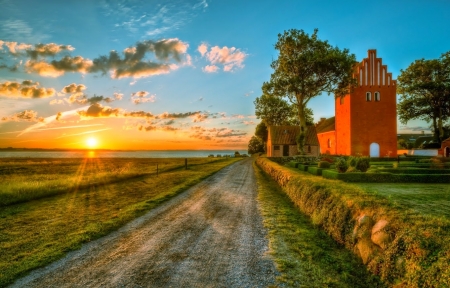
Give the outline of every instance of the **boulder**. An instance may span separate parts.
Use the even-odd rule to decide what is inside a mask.
[[[388,232],[388,221],[384,220],[379,220],[373,227],[371,233],[371,238],[372,242],[380,247],[384,250],[389,244],[392,240],[390,235]]]

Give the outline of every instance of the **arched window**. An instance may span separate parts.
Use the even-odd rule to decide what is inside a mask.
[[[331,148],[331,139],[328,139],[327,144],[328,148]]]
[[[379,92],[375,92],[374,95],[375,102],[376,101],[380,101],[380,93]]]
[[[366,101],[371,101],[371,92],[366,92]]]
[[[340,105],[344,104],[344,97],[340,97]]]

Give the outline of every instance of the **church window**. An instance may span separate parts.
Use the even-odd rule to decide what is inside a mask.
[[[371,101],[371,92],[366,92],[366,101]]]
[[[327,144],[328,148],[331,148],[331,139],[328,139]]]
[[[375,102],[376,101],[380,101],[380,93],[379,92],[375,92],[374,95]]]
[[[340,103],[341,105],[344,104],[344,97],[340,97]]]

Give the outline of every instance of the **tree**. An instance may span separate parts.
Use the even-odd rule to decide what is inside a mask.
[[[255,131],[255,136],[259,138],[260,138],[263,143],[263,149],[265,152],[266,148],[266,143],[268,139],[268,130],[264,120],[262,121],[256,126]]]
[[[276,125],[290,125],[290,123],[293,119],[291,118],[295,117],[294,112],[290,104],[281,98],[264,94],[260,97],[257,97],[254,102],[255,106],[255,114],[258,119],[263,119],[267,126]]]
[[[271,75],[270,81],[264,83],[262,88],[264,93],[272,96],[287,97],[297,108],[299,124],[301,128],[300,147],[303,147],[306,128],[306,110],[309,100],[324,92],[330,93],[334,93],[336,97],[346,95],[350,90],[351,85],[355,83],[355,79],[352,78],[353,67],[356,62],[355,55],[349,53],[348,49],[341,50],[337,47],[333,47],[326,41],[319,40],[317,36],[318,30],[316,28],[311,36],[301,30],[292,29],[278,35],[278,40],[274,47],[279,51],[278,59],[274,60],[270,66],[275,70]]]
[[[260,138],[253,135],[249,142],[248,147],[248,152],[249,154],[253,154],[261,152],[264,152],[264,144]]]
[[[401,70],[397,82],[397,91],[400,95],[400,99],[397,110],[401,124],[406,124],[409,120],[418,119],[431,123],[431,128],[433,131],[435,141],[441,143],[445,135],[444,134],[443,122],[449,119],[450,115],[450,51],[444,54],[438,59],[427,60],[421,59],[414,62],[405,70]]]
[[[299,125],[298,114],[296,105],[290,104],[282,98],[264,94],[260,97],[257,97],[254,102],[255,106],[255,114],[258,119],[262,119],[266,124],[267,126],[276,125]],[[309,108],[305,108],[305,116],[307,125],[313,125],[314,120],[313,117],[313,111]]]

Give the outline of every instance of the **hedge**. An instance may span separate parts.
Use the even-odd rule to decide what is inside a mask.
[[[304,213],[310,217],[313,223],[324,230],[336,241],[355,253],[369,269],[373,273],[380,276],[383,281],[390,286],[415,288],[422,287],[450,287],[450,243],[449,239],[450,219],[424,216],[415,211],[396,206],[385,197],[369,193],[357,186],[339,181],[326,179],[283,167],[265,158],[260,157],[256,160],[257,164],[279,184],[297,207]],[[324,175],[331,170],[323,170]]]
[[[381,172],[385,172],[395,174],[447,174],[450,178],[450,170],[448,169],[434,169],[414,168],[407,168],[402,167],[400,168],[384,168],[377,170]]]
[[[371,183],[375,182],[384,183],[450,183],[450,174],[394,174],[385,172],[375,173],[352,172],[350,173],[338,173],[337,171],[327,170],[322,172],[322,177],[324,178],[344,181],[345,182],[364,182]]]
[[[307,172],[313,175],[320,176],[322,175],[322,171],[330,168],[319,168],[315,166],[310,166],[307,168]]]

